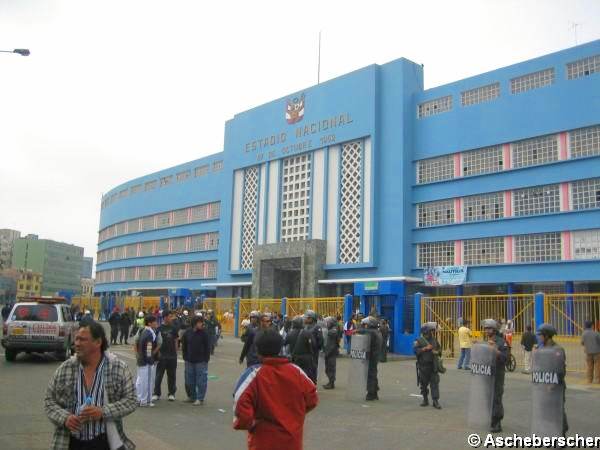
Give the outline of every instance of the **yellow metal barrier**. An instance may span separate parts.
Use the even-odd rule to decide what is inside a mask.
[[[72,297],[71,301],[71,305],[78,306],[81,311],[90,310],[88,311],[92,312],[95,319],[99,318],[100,312],[100,299],[97,297],[82,297],[78,296],[76,297]]]
[[[205,298],[203,302],[203,309],[208,310],[213,310],[217,319],[221,323],[222,334],[229,334],[233,335],[235,326],[234,311],[236,298]]]
[[[308,309],[314,310],[317,314],[324,317],[331,316],[335,317],[339,315],[343,317],[344,297],[332,297],[328,298],[287,298],[287,316],[292,317],[303,314]]]

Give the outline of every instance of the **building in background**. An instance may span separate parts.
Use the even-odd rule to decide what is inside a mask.
[[[92,278],[81,278],[81,294],[79,294],[83,297],[91,297],[93,296],[95,280]]]
[[[81,275],[83,260],[83,248],[73,245],[45,239],[40,239],[35,235],[29,235],[14,241],[12,263],[13,268],[30,270],[42,274],[41,295],[54,295],[61,290],[77,294],[81,293]]]
[[[364,68],[238,114],[226,123],[223,152],[131,180],[109,191],[101,201],[95,292],[105,294],[135,290],[151,295],[165,295],[171,289],[188,288],[196,294],[212,292],[218,296],[291,297],[322,296],[369,292],[385,300],[392,290],[400,296],[416,291],[451,294],[598,291],[600,283],[600,40],[427,90],[423,86],[423,66],[404,59]],[[423,278],[438,274],[443,266],[467,267],[466,277],[457,287],[441,288],[422,285]]]
[[[17,281],[16,298],[18,299],[26,297],[37,296],[42,295],[42,285],[43,279],[42,274],[33,271],[29,269],[18,269],[19,273],[19,278]]]
[[[13,242],[21,236],[20,231],[9,229],[0,229],[0,271],[11,267],[12,254]]]
[[[84,255],[83,259],[81,277],[90,279],[92,278],[93,268],[93,257],[85,257]]]

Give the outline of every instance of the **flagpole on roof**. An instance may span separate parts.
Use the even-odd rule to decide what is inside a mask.
[[[319,30],[318,47],[318,69],[317,80],[317,84],[320,84],[320,70],[321,50],[321,30]]]

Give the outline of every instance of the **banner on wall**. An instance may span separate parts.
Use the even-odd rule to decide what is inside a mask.
[[[423,276],[425,286],[453,286],[465,284],[467,276],[467,266],[439,266],[426,268],[425,267]]]

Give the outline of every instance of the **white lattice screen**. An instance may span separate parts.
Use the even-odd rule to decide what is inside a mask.
[[[253,252],[255,247],[256,241],[257,211],[258,211],[259,171],[258,166],[244,169],[244,186],[242,220],[241,266],[242,270],[252,269],[253,265]]]
[[[344,264],[356,263],[360,262],[361,227],[362,185],[362,167],[363,163],[362,146],[362,141],[357,141],[348,143],[342,145],[341,166],[340,214],[339,263]]]
[[[283,161],[281,217],[281,242],[285,242],[303,240],[307,239],[309,230],[310,215],[311,153],[301,155],[288,158]]]

